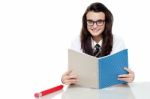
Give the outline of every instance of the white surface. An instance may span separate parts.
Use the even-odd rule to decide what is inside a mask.
[[[5,0],[0,0],[0,88],[1,98],[6,99],[34,99],[33,94],[40,91],[54,86],[60,84],[60,80],[62,73],[66,72],[67,66],[67,49],[72,40],[75,36],[79,34],[81,27],[81,18],[86,8],[91,2],[100,0]],[[114,20],[113,33],[119,35],[124,39],[125,43],[129,50],[129,59],[130,65],[135,72],[136,76],[135,82],[146,81],[150,81],[150,78],[146,75],[150,75],[149,68],[149,53],[150,49],[148,41],[150,43],[149,35],[150,31],[149,27],[150,19],[149,8],[150,10],[149,1],[147,0],[101,0],[112,12],[114,16]]]
[[[127,85],[120,85],[107,88],[99,90],[100,89],[93,89],[80,87],[76,86],[72,86],[67,88],[63,91],[60,91],[56,93],[50,94],[46,96],[39,98],[42,99],[149,99],[150,97],[149,91],[150,87],[150,82],[143,82],[139,83],[134,83]]]

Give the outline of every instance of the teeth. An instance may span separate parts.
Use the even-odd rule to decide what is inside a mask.
[[[98,30],[91,30],[95,32]]]

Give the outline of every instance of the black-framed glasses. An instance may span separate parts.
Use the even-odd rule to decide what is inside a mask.
[[[104,25],[105,22],[106,21],[101,19],[96,21],[91,20],[87,20],[87,25],[89,26],[93,26],[95,22],[97,26],[101,26]]]

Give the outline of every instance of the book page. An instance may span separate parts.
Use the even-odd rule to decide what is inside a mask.
[[[72,70],[73,72],[73,73],[77,74],[78,78],[77,86],[78,85],[85,87],[97,88],[99,87],[98,80],[98,59],[95,57],[82,53],[69,49],[68,52],[68,62],[69,70]]]

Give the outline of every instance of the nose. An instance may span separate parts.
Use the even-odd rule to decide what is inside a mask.
[[[93,28],[96,28],[97,26],[97,24],[95,22],[93,25]]]

